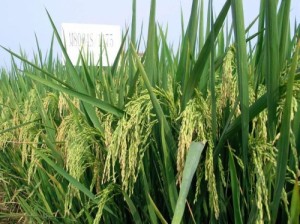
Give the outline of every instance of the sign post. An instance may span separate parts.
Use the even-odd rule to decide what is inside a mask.
[[[121,33],[120,26],[104,25],[83,24],[69,23],[62,23],[61,27],[62,29],[62,39],[65,45],[68,54],[73,64],[76,65],[78,61],[81,52],[84,58],[89,57],[89,62],[95,65],[99,62],[101,51],[102,53],[102,66],[111,66],[116,58],[118,52],[121,45]],[[63,64],[65,61],[63,56],[63,58]]]

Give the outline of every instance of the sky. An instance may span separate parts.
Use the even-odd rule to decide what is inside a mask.
[[[31,0],[27,1],[17,0],[1,0],[0,27],[0,45],[11,49],[17,53],[21,47],[31,58],[33,52],[36,52],[35,34],[37,35],[38,41],[41,48],[44,53],[49,49],[52,33],[52,29],[45,10],[48,10],[57,28],[60,30],[61,23],[79,23],[96,24],[119,25],[123,31],[130,25],[131,19],[131,0]],[[168,42],[174,44],[178,43],[181,33],[181,9],[186,26],[190,13],[192,0],[156,0],[156,21],[164,27],[168,26]],[[148,26],[148,21],[150,5],[151,0],[137,0],[137,30],[139,30],[142,24],[146,27]],[[259,8],[259,0],[243,0],[244,7],[245,25],[248,25],[257,15]],[[297,17],[297,21],[300,21],[300,0],[292,0],[291,13],[293,20]],[[0,67],[10,68],[10,55],[0,48]],[[219,11],[226,0],[214,0],[214,10],[216,15]],[[57,44],[55,46],[56,54],[60,54]],[[144,36],[146,35],[144,30]]]

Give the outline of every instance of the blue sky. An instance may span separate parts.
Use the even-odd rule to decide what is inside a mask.
[[[52,30],[44,8],[47,8],[59,30],[62,22],[102,24],[120,25],[123,30],[130,25],[131,17],[131,0],[112,0],[108,1],[100,0],[32,0],[28,1],[14,0],[1,0],[0,25],[0,45],[10,48],[14,51],[19,52],[20,47],[24,50],[31,56],[33,51],[36,51],[35,38],[34,34],[38,36],[39,43],[43,51],[47,50],[50,44]],[[192,0],[157,0],[157,14],[156,21],[164,26],[168,23],[169,31],[168,35],[170,43],[177,43],[181,32],[180,11],[182,10],[185,23],[189,22],[188,21]],[[148,23],[150,0],[137,0],[137,12],[138,28],[141,27],[142,21],[147,28]],[[259,7],[259,0],[244,0],[245,16],[245,20],[246,26],[257,15]],[[292,0],[291,18],[295,18],[298,10],[297,20],[300,20],[300,0]],[[0,66],[9,66],[10,60],[10,56],[0,48]],[[217,14],[225,0],[214,0],[214,9]]]

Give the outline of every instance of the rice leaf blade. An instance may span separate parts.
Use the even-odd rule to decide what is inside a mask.
[[[151,205],[153,208],[157,216],[161,222],[163,224],[167,224],[167,221],[166,221],[161,213],[157,207],[149,194],[148,193],[149,200],[151,204]]]
[[[286,179],[285,177],[287,168],[287,164],[289,156],[291,120],[292,105],[293,89],[294,79],[297,66],[299,52],[300,46],[300,40],[299,40],[296,47],[292,61],[291,67],[288,76],[288,80],[285,103],[283,111],[280,133],[280,135],[277,146],[278,150],[277,161],[275,185],[275,189],[273,195],[273,199],[271,207],[272,223],[276,223],[277,213],[284,185]]]
[[[156,12],[156,0],[151,0],[150,13],[149,21],[148,32],[147,46],[145,54],[146,54],[145,65],[145,69],[146,73],[148,76],[149,81],[154,87],[158,81],[158,67],[157,69],[158,61],[158,56],[157,54],[158,50],[157,45],[156,24],[155,20]]]
[[[72,63],[70,58],[65,47],[56,27],[48,11],[46,10],[47,14],[56,38],[62,51],[64,56],[67,69],[68,70],[70,71],[72,80],[72,84],[78,89],[78,92],[81,92],[85,94],[88,94],[88,92],[81,81],[77,72],[73,64]],[[94,109],[90,104],[83,103],[83,105],[89,117],[89,118],[93,123],[95,127],[102,131],[101,125]]]
[[[79,182],[73,177],[70,175],[63,169],[57,165],[42,152],[40,150],[36,150],[36,153],[44,160],[54,169],[61,175],[69,181],[72,185],[78,189],[83,193],[89,198],[93,201],[96,202],[96,196],[91,192],[83,185]]]
[[[167,181],[167,184],[165,184],[165,188],[166,188],[169,195],[169,199],[172,210],[174,213],[176,205],[176,201],[178,200],[178,194],[176,186],[176,182],[175,173],[173,168],[172,159],[169,152],[170,152],[170,148],[169,148],[165,137],[164,128],[163,124],[162,123],[161,130],[161,137],[164,162],[164,170]]]
[[[150,194],[150,190],[149,186],[145,172],[144,167],[142,167],[142,176],[143,182],[144,192],[146,199],[146,205],[150,219],[150,220],[152,224],[158,224],[157,217],[154,208],[151,204],[150,200],[148,196]]]
[[[164,127],[165,135],[166,133],[167,140],[170,144],[170,148],[173,149],[176,147],[175,141],[172,135],[171,129],[168,122],[167,121],[164,113],[160,105],[158,100],[155,95],[152,89],[154,87],[152,87],[145,70],[132,44],[131,45],[132,50],[133,48],[133,53],[137,63],[138,68],[143,79],[145,83],[147,89],[149,93],[152,103],[160,124]]]
[[[292,194],[291,205],[290,210],[290,214],[291,218],[290,223],[297,224],[299,224],[300,216],[300,195],[299,184],[297,180],[296,179],[294,186]]]
[[[41,120],[42,119],[36,119],[36,120],[25,122],[21,124],[5,129],[1,131],[0,130],[0,135],[2,135],[13,130],[23,127],[30,124],[35,123]]]
[[[187,62],[194,54],[195,44],[197,35],[198,15],[198,4],[199,6],[198,0],[193,0],[191,10],[191,14],[190,16],[188,25],[187,30],[183,38],[183,42],[181,47],[181,51],[180,55],[179,62],[176,74],[176,80],[178,83],[182,83],[182,88],[184,88],[187,83],[187,81],[189,77],[190,70],[190,66],[187,66]]]
[[[241,120],[242,142],[242,148],[241,152],[244,165],[243,176],[243,181],[242,185],[245,192],[246,197],[248,197],[248,178],[247,180],[248,172],[248,145],[249,123],[250,120],[249,115],[249,104],[248,75],[247,54],[245,34],[244,20],[243,9],[243,5],[242,1],[238,0],[232,0],[232,11],[236,44],[237,52],[237,66],[238,84],[239,100],[239,104],[241,111]]]
[[[240,189],[237,174],[236,168],[234,162],[233,156],[231,151],[229,151],[229,167],[230,171],[231,183],[232,196],[234,213],[234,217],[235,223],[243,224],[243,221],[240,208]]]
[[[268,136],[269,140],[273,140],[275,138],[277,118],[276,113],[278,103],[279,95],[279,53],[278,34],[277,21],[276,10],[277,6],[276,1],[268,0],[265,10],[266,10],[266,64],[267,68],[266,75],[267,90],[268,96],[267,94],[268,108]]]
[[[82,93],[76,91],[72,89],[66,88],[60,85],[53,82],[51,82],[40,77],[34,75],[27,72],[25,72],[27,76],[34,80],[39,82],[52,88],[70,95],[76,97],[81,100],[87,103],[97,107],[102,110],[107,111],[105,112],[113,114],[118,117],[119,117],[123,116],[124,112],[121,110],[101,100]]]
[[[201,154],[205,146],[205,145],[200,142],[192,142],[189,149],[186,160],[183,173],[182,183],[181,183],[179,196],[176,205],[176,207],[172,221],[172,224],[180,224],[183,216],[186,201],[191,183],[196,170],[199,162]]]
[[[131,213],[134,221],[137,224],[141,224],[143,223],[139,214],[136,207],[133,202],[130,198],[126,192],[122,191],[122,193],[126,202]]]
[[[210,54],[211,46],[211,40],[210,36],[211,34],[210,33],[200,53],[198,58],[195,63],[194,67],[193,67],[189,78],[187,82],[186,87],[183,91],[183,97],[182,101],[183,109],[194,93],[195,89],[198,85],[202,74],[205,67],[207,63],[206,63],[208,59],[208,55]],[[231,1],[227,0],[215,22],[214,26],[214,30],[215,38],[216,38],[222,26],[228,11],[229,11]]]

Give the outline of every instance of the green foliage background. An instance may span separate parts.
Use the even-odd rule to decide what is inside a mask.
[[[180,47],[175,50],[167,44],[167,31],[157,24],[155,19],[156,1],[152,0],[145,52],[141,58],[138,54],[142,38],[136,35],[136,1],[132,0],[132,27],[125,32],[120,50],[112,67],[102,67],[102,57],[97,65],[91,65],[89,58],[82,56],[76,66],[71,63],[52,19],[48,14],[54,33],[49,53],[43,56],[37,40],[37,53],[33,62],[28,61],[23,51],[18,54],[2,47],[12,55],[12,67],[10,71],[2,69],[0,79],[0,217],[3,222],[36,223],[230,223],[285,223],[299,223],[300,206],[299,191],[300,116],[299,23],[291,28],[289,11],[291,1],[261,1],[260,13],[249,27],[244,27],[243,4],[238,0],[227,0],[217,18],[213,16],[212,0],[205,10],[203,0],[194,0],[187,29],[183,31]],[[64,66],[53,54],[53,43],[57,40],[67,61]],[[230,9],[232,13],[232,26],[225,21]],[[256,21],[259,29],[253,34],[248,32]],[[21,66],[17,66],[16,60],[21,60]],[[208,12],[204,19],[204,10]]]

